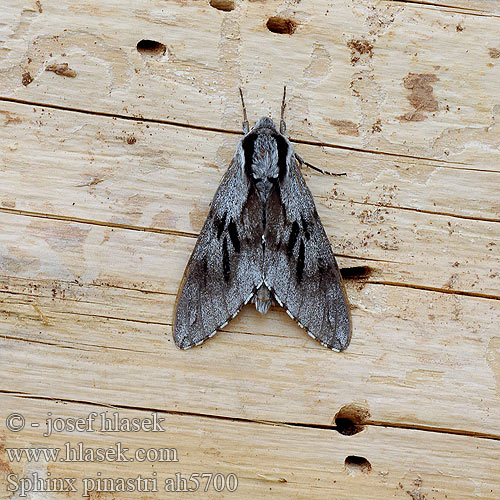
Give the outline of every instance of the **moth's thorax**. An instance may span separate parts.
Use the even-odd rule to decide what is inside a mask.
[[[249,135],[253,135],[253,140],[247,143],[247,147],[251,148],[251,154],[246,157],[249,161],[248,170],[255,183],[256,188],[263,202],[266,201],[279,176],[280,152],[278,141],[282,137],[271,118],[266,117],[262,117],[252,129]]]
[[[279,173],[278,166],[278,150],[276,140],[271,134],[261,133],[257,135],[254,144],[254,149],[252,157],[252,162],[250,168],[252,176],[256,179],[266,179],[270,177],[277,178]]]

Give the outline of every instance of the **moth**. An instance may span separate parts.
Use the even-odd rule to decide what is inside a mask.
[[[182,349],[197,346],[212,336],[234,318],[244,305],[252,301],[259,312],[265,314],[274,300],[312,337],[324,346],[336,351],[342,351],[349,345],[352,327],[349,306],[339,270],[329,242],[319,217],[311,194],[300,171],[303,165],[322,171],[303,160],[295,151],[286,134],[284,115],[286,104],[286,87],[284,87],[279,131],[271,118],[263,117],[250,130],[242,90],[240,94],[242,104],[244,137],[239,141],[235,155],[214,196],[209,213],[188,263],[179,288],[174,311],[173,334],[176,345]]]

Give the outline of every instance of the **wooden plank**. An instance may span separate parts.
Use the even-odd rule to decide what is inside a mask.
[[[107,220],[101,202],[103,188],[116,193],[115,197],[126,195],[131,197],[141,190],[150,203],[182,190],[185,183],[201,183],[213,190],[233,157],[236,145],[241,136],[194,129],[96,116],[11,103],[0,102],[0,115],[4,127],[0,128],[0,138],[3,142],[5,153],[2,159],[4,186],[2,205],[8,208],[14,202],[6,196],[18,189],[21,209],[40,211],[40,203],[50,201],[61,215]],[[493,191],[498,172],[457,168],[445,162],[325,147],[319,147],[299,143],[294,146],[304,158],[332,172],[346,172],[347,176],[336,179],[321,176],[305,168],[304,172],[317,198],[394,208],[402,208],[473,219],[500,220],[500,208]],[[130,200],[115,198],[113,214],[120,216],[124,223],[132,225],[137,222],[125,208]],[[184,226],[167,228],[194,232],[200,221],[195,225],[184,222]],[[468,194],[468,204],[457,203],[457,198]],[[43,193],[36,190],[39,182],[45,182]],[[40,173],[36,178],[31,174],[34,164]],[[65,197],[58,196],[63,190]]]
[[[93,223],[195,235],[200,231],[215,189],[233,154],[238,137],[176,127],[132,122],[52,110],[31,109],[24,105],[3,103],[0,113],[4,116],[5,127],[0,129],[0,138],[6,146],[2,164],[3,190],[0,194],[0,205],[5,212],[34,213]],[[495,250],[498,240],[498,200],[496,194],[496,173],[453,169],[440,163],[387,157],[362,153],[347,153],[333,149],[297,144],[297,150],[312,162],[322,166],[336,165],[335,170],[347,170],[348,176],[334,179],[305,171],[311,190],[316,196],[319,211],[336,253],[356,259],[366,259],[374,280],[498,296],[498,272],[500,257]],[[14,247],[21,243],[26,248],[31,244],[18,232],[10,238],[7,231],[3,237]],[[27,221],[30,233],[36,240],[40,221]],[[158,269],[168,262],[156,253]],[[40,242],[33,240],[32,255],[37,255]],[[456,203],[470,194],[475,198],[466,204]],[[157,289],[153,278],[147,288]],[[185,258],[192,247],[184,246]],[[110,263],[105,272],[109,273],[115,264]],[[90,226],[76,226],[87,232]]]
[[[400,3],[415,4],[422,8],[426,7],[431,8],[445,9],[454,12],[470,15],[496,15],[500,14],[500,10],[498,2],[494,0],[415,0],[386,0],[387,2],[396,3]]]
[[[352,344],[344,354],[332,353],[308,337],[279,307],[266,316],[259,316],[250,305],[221,333],[198,349],[182,352],[173,345],[170,330],[174,296],[193,242],[192,238],[12,215],[0,214],[3,247],[11,251],[3,258],[1,343],[0,362],[4,367],[2,385],[12,390],[49,397],[247,418],[329,425],[341,407],[358,399],[366,400],[372,420],[499,436],[500,408],[496,404],[499,388],[498,300],[488,299],[361,282],[348,282],[348,295],[353,306],[354,331]]]
[[[2,470],[6,473],[30,477],[35,472],[44,478],[49,471],[52,477],[74,477],[77,492],[68,494],[69,498],[81,498],[85,478],[114,478],[156,477],[158,489],[163,488],[165,479],[180,473],[185,477],[197,472],[231,474],[237,475],[238,486],[235,492],[198,491],[197,495],[203,498],[279,498],[352,499],[354,490],[357,498],[384,499],[388,498],[415,499],[433,498],[437,500],[481,498],[496,499],[500,493],[498,456],[500,446],[498,441],[404,429],[370,427],[352,436],[342,435],[332,430],[271,425],[162,413],[158,415],[163,432],[56,432],[49,438],[43,437],[48,411],[52,418],[86,418],[91,412],[106,413],[109,419],[115,411],[123,419],[152,419],[150,412],[88,405],[71,402],[64,403],[0,395],[2,421],[12,412],[21,413],[28,423],[40,423],[39,429],[28,426],[20,433],[4,431],[0,434]],[[127,449],[125,456],[131,459],[139,448],[146,450],[161,447],[177,450],[164,455],[167,459],[177,457],[178,461],[117,463],[112,461],[83,463],[67,462],[20,462],[10,461],[6,449],[13,447],[61,447],[60,456],[65,459],[65,443],[74,448],[81,441],[87,449],[115,449],[117,440]],[[90,491],[90,498],[137,498],[137,493],[119,493]],[[368,462],[362,466],[344,465],[348,456],[362,457]],[[166,492],[142,493],[148,498],[161,498]],[[169,498],[184,498],[186,492],[168,493]],[[100,414],[91,429],[100,430]],[[11,498],[4,489],[0,498]],[[468,464],[466,476],[463,470],[464,460]]]
[[[292,137],[323,143],[442,159],[457,164],[482,164],[484,169],[495,168],[500,130],[496,120],[499,104],[490,97],[495,95],[499,78],[498,52],[500,48],[498,17],[429,7],[416,3],[367,2],[354,7],[348,0],[336,2],[306,0],[283,8],[278,2],[234,2],[234,10],[225,13],[202,2],[149,2],[147,6],[130,9],[128,4],[109,1],[73,3],[68,0],[41,2],[42,8],[9,0],[4,8],[5,27],[2,31],[3,56],[0,63],[0,85],[2,97],[130,116],[140,116],[226,130],[239,130],[242,117],[236,88],[243,83],[252,118],[272,110],[277,115],[283,83],[289,86],[288,124]],[[292,35],[270,32],[265,23],[275,16],[297,24]],[[165,44],[165,52],[139,53],[136,46],[144,37]],[[47,66],[67,63],[76,76],[72,79],[47,70]],[[475,8],[481,10],[481,2],[474,2]],[[493,3],[484,3],[486,13]],[[261,57],[265,45],[266,57]]]

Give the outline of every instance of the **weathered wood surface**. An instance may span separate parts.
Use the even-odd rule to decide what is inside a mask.
[[[126,465],[118,471],[113,463],[90,464],[88,470],[129,477],[141,470],[237,473],[241,487],[226,497],[339,498],[498,498],[500,494],[500,361],[499,292],[500,260],[499,146],[500,12],[497,2],[464,0],[425,2],[211,2],[233,11],[221,11],[204,2],[36,2],[9,0],[3,8],[0,35],[0,385],[1,396],[0,472],[27,473],[37,469],[32,463],[12,464],[1,451],[11,446],[55,446],[82,436],[72,433],[48,439],[30,429],[17,434],[4,429],[5,416],[15,411],[41,422],[49,411],[62,416],[80,416],[110,408],[145,416],[157,409],[169,421],[166,435],[119,435],[135,446],[176,446],[182,458],[175,467]],[[177,287],[215,190],[238,142],[241,116],[236,87],[243,85],[251,118],[278,113],[283,82],[288,85],[287,128],[301,155],[318,166],[349,175],[336,179],[304,171],[341,267],[366,266],[368,277],[347,282],[354,323],[353,343],[345,353],[332,353],[313,341],[278,307],[262,318],[249,306],[209,343],[183,353],[171,341],[171,314]],[[335,432],[335,414],[350,403],[346,416],[362,422],[365,429],[352,437]],[[271,15],[296,22],[292,35],[272,33],[265,26]],[[82,477],[82,468],[38,464],[44,472]],[[373,469],[344,470],[347,455],[365,456]],[[165,43],[165,53],[139,52],[136,47],[141,39]],[[109,438],[84,436],[93,447]]]
[[[233,493],[218,494],[211,487],[208,493],[193,494],[207,498],[282,498],[352,499],[354,491],[357,498],[410,498],[419,499],[452,497],[458,500],[476,497],[492,499],[499,498],[491,490],[492,480],[498,473],[498,447],[496,441],[404,429],[371,427],[353,436],[345,436],[329,429],[315,429],[254,422],[235,422],[223,419],[208,419],[193,415],[159,414],[164,432],[154,433],[147,432],[129,433],[122,441],[123,447],[130,448],[126,458],[132,458],[137,448],[175,448],[179,462],[146,463],[137,461],[127,467],[129,476],[157,477],[159,488],[165,479],[180,472],[187,477],[193,472],[232,473],[238,477],[238,489]],[[43,424],[49,411],[54,415],[77,418],[92,412],[100,413],[107,409],[78,403],[63,405],[53,401],[38,402],[31,399],[2,395],[0,399],[2,406],[15,407],[34,421]],[[96,478],[99,471],[103,477],[123,477],[123,471],[117,474],[116,464],[102,463],[87,463],[83,472],[81,465],[67,462],[55,465],[50,462],[41,461],[30,466],[30,472],[57,474],[62,477]],[[10,435],[0,441],[6,446],[48,446],[61,448],[64,457],[64,444],[69,442],[73,448],[82,436],[72,433],[55,433],[50,438],[42,437],[47,428],[43,425],[38,429],[30,429],[13,439]],[[116,443],[116,435],[93,432],[84,437],[86,446],[96,448],[113,447]],[[372,465],[371,473],[364,473],[360,468],[345,466],[345,458],[351,455],[367,457]],[[6,461],[4,450],[0,455],[1,464],[12,474],[22,470],[19,464]],[[131,418],[151,418],[150,412],[123,410],[121,416]],[[140,495],[145,498],[164,498],[172,495],[158,492]],[[111,494],[94,493],[89,498],[114,498]],[[137,493],[119,493],[118,498],[137,498]],[[463,470],[464,460],[469,464],[466,475]],[[77,486],[81,495],[83,484],[79,479]],[[112,415],[114,409],[108,408],[108,415]]]
[[[244,84],[251,113],[278,112],[283,82],[291,87],[288,120],[292,137],[319,142],[443,159],[453,164],[475,163],[481,155],[483,168],[495,169],[495,151],[481,148],[482,143],[493,144],[499,133],[496,117],[498,113],[497,84],[500,42],[496,15],[468,15],[465,11],[399,2],[317,2],[281,4],[277,2],[235,2],[231,13],[214,9],[205,2],[149,2],[132,7],[126,2],[61,2],[24,2],[9,1],[4,11],[4,54],[0,79],[1,96],[75,108],[239,131],[242,117],[236,87]],[[298,24],[292,36],[268,32],[266,19],[278,15]],[[137,53],[136,44],[145,37],[165,44],[167,53],[152,55]],[[77,76],[68,79],[45,69],[48,64],[67,63]],[[495,8],[493,2],[476,1],[474,9],[485,14]],[[413,83],[403,81],[411,73],[422,76]]]

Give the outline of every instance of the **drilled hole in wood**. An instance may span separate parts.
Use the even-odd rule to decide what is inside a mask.
[[[271,32],[281,34],[286,34],[290,35],[294,33],[297,26],[296,22],[290,19],[278,16],[274,16],[269,18],[266,24],[266,26]]]
[[[345,268],[340,269],[341,274],[343,279],[349,280],[368,278],[372,272],[372,268],[368,266],[355,266],[351,267]]]
[[[234,10],[235,6],[234,0],[210,0],[210,6],[219,10],[228,12]]]
[[[350,436],[359,433],[364,429],[364,425],[371,415],[366,405],[359,403],[350,403],[350,404],[343,406],[335,416],[334,422],[335,420],[336,430],[341,434]]]
[[[137,43],[137,49],[140,54],[144,56],[155,57],[160,57],[166,54],[166,46],[159,42],[153,40],[143,39]]]
[[[357,474],[369,474],[372,469],[370,462],[366,458],[359,456],[353,455],[346,457],[344,464],[345,466],[345,470],[349,473],[354,475]]]

